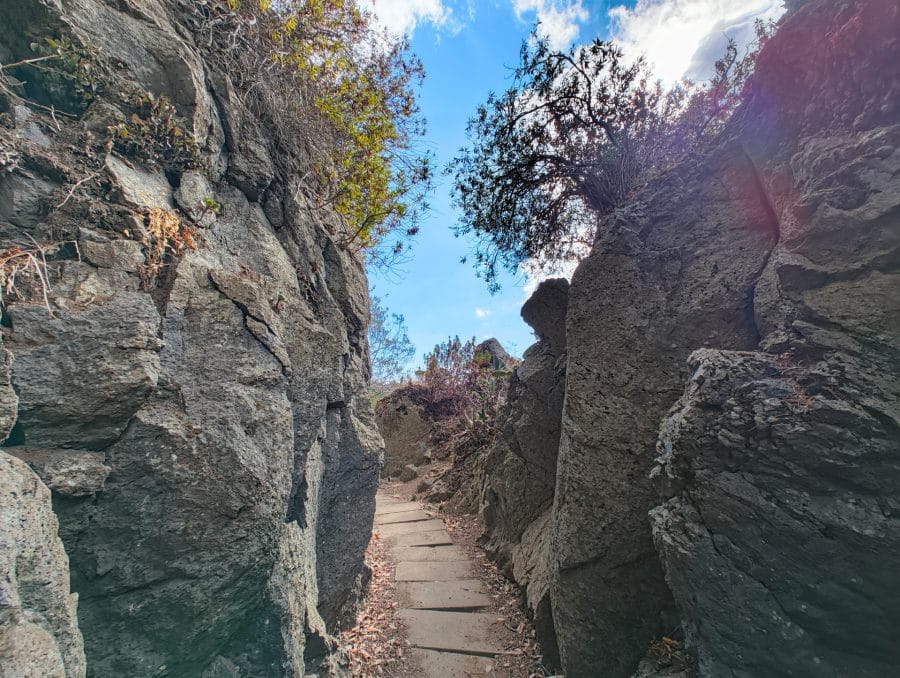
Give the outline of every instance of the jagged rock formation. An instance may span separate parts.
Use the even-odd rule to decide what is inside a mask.
[[[0,572],[4,573],[0,581],[0,672],[5,676],[45,676],[49,678],[78,678],[85,675],[84,647],[77,622],[77,595],[70,593],[68,560],[57,532],[58,524],[51,505],[50,492],[24,462],[0,452]],[[17,400],[9,381],[10,354],[0,345],[0,438],[5,439],[14,425]]]
[[[778,235],[753,165],[737,143],[728,144],[697,168],[683,168],[676,184],[668,177],[644,191],[631,209],[621,211],[604,223],[593,254],[580,265],[573,279],[569,302],[567,387],[557,480],[556,506],[550,529],[556,561],[552,586],[556,627],[567,676],[589,676],[600,666],[604,675],[627,676],[652,639],[674,620],[660,616],[671,612],[672,602],[650,534],[647,515],[658,499],[649,476],[659,424],[685,380],[685,360],[694,348],[706,345],[749,350],[759,340],[753,323],[752,292]]]
[[[499,431],[497,442],[483,460],[484,490],[482,514],[484,523],[485,548],[505,573],[524,590],[527,605],[543,648],[545,665],[551,666],[557,664],[556,638],[550,606],[549,535],[547,528],[552,509],[565,384],[566,346],[565,325],[569,283],[563,279],[552,279],[542,283],[522,309],[522,316],[536,332],[539,340],[525,352],[522,362],[512,376],[505,405],[499,417]]]
[[[760,59],[760,75],[739,118],[745,148],[765,178],[764,189],[779,227],[779,238],[753,291],[754,324],[761,336],[758,351],[700,350],[689,358],[690,377],[683,395],[661,425],[655,478],[664,502],[650,513],[652,530],[687,636],[697,651],[700,673],[762,675],[800,675],[886,676],[900,666],[900,652],[887,630],[900,622],[900,586],[894,573],[900,570],[900,524],[896,489],[900,484],[897,457],[900,447],[900,305],[896,291],[900,280],[900,8],[889,2],[849,3],[837,8],[831,3],[810,2],[798,8]]]
[[[475,348],[475,354],[487,357],[490,361],[491,368],[499,371],[508,369],[514,366],[515,362],[502,345],[496,338],[490,338],[478,344]]]
[[[568,303],[566,385],[554,502],[542,537],[550,541],[545,562],[534,567],[549,571],[552,614],[566,676],[631,676],[655,637],[675,635],[683,640],[701,675],[887,675],[900,661],[900,652],[887,634],[898,622],[900,523],[897,519],[897,454],[900,449],[898,285],[900,261],[900,9],[885,1],[840,3],[812,0],[791,5],[791,11],[761,54],[744,104],[715,148],[700,159],[682,165],[638,192],[632,204],[603,221],[592,253],[574,273]],[[511,524],[533,521],[531,503],[507,502]],[[499,464],[486,483],[500,507],[506,470]],[[503,529],[491,518],[490,539]],[[496,450],[516,439],[506,432]],[[503,541],[497,557],[509,558]]]
[[[2,94],[3,144],[18,160],[0,176],[0,246],[64,242],[48,263],[50,315],[35,284],[22,286],[3,316],[7,348],[13,353],[12,384],[18,397],[17,420],[5,450],[30,462],[53,490],[61,537],[68,551],[90,675],[169,675],[173,676],[302,675],[329,651],[330,631],[364,577],[362,555],[370,535],[381,448],[366,394],[368,299],[363,266],[337,245],[328,213],[311,210],[299,189],[304,170],[293,150],[277,147],[227,77],[198,46],[178,4],[152,0],[124,4],[92,0],[59,3],[31,0],[0,5],[0,62],[33,57],[27,45],[51,36],[100,49],[94,73],[104,84],[98,95],[77,106],[39,78],[26,94],[61,111],[54,116]],[[140,154],[121,157],[105,143],[109,127],[127,119],[129,100],[147,92],[172,102],[178,124],[195,137],[198,163],[157,162]],[[182,245],[180,254],[154,260],[153,243],[163,230]],[[188,225],[195,231],[196,250],[190,250]]]

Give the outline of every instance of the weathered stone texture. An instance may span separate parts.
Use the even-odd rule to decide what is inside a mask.
[[[17,425],[7,450],[29,461],[51,488],[70,562],[90,676],[301,676],[315,668],[331,646],[329,635],[364,578],[363,553],[370,534],[382,444],[366,394],[368,295],[363,264],[336,245],[327,211],[312,214],[299,189],[304,171],[291,149],[271,149],[275,142],[193,40],[178,3],[147,0],[121,5],[95,0],[56,3],[33,0],[0,7],[2,59],[26,57],[34,31],[60,32],[101,49],[103,57],[123,64],[99,76],[114,79],[80,119],[60,118],[61,130],[49,134],[48,157],[73,166],[72,177],[97,171],[103,192],[87,183],[57,212],[60,177],[42,165],[0,176],[0,194],[11,196],[0,212],[0,245],[63,237],[78,243],[50,263],[49,315],[39,296],[15,299],[4,314],[6,347],[12,354],[12,394],[0,390],[0,424],[9,412]],[[90,146],[116,118],[117,90],[166,95],[199,143],[200,169],[161,168],[141,158],[98,157],[89,168],[70,149]],[[144,213],[162,207],[196,228],[197,249],[168,257],[158,272],[146,268]]]
[[[554,618],[566,674],[575,678],[594,675],[629,676],[652,639],[664,631],[673,605],[650,535],[647,511],[656,504],[656,493],[648,478],[659,422],[686,380],[685,359],[695,347],[753,348],[758,340],[752,305],[753,290],[777,237],[777,227],[751,161],[737,143],[728,143],[699,166],[681,168],[647,188],[632,205],[605,221],[593,253],[577,269],[570,289],[567,328],[568,363],[554,513],[550,525],[554,563],[552,590]]]
[[[484,459],[483,515],[485,548],[506,574],[525,590],[525,595],[548,666],[558,662],[549,595],[549,534],[547,528],[553,501],[561,417],[565,387],[565,324],[569,283],[562,278],[543,282],[522,309],[523,318],[534,328],[539,341],[528,349],[511,379],[506,403],[499,417],[500,430],[496,442]]]
[[[78,596],[70,592],[68,560],[57,532],[57,520],[51,506],[50,492],[25,463],[0,451],[0,580],[0,675],[27,678],[82,678],[85,674],[85,658],[81,634],[78,627],[76,609]]]
[[[896,517],[898,427],[898,263],[900,259],[898,116],[900,11],[889,2],[835,4],[814,1],[798,4],[760,56],[745,102],[717,148],[700,162],[680,167],[639,192],[635,201],[602,224],[592,255],[581,264],[572,281],[567,325],[568,369],[555,505],[550,525],[553,613],[566,676],[630,676],[653,637],[681,626],[702,675],[883,675],[898,663],[898,651],[884,633],[897,624],[899,524]]]

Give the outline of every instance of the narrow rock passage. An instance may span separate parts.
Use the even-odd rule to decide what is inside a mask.
[[[465,552],[453,543],[442,521],[431,517],[422,510],[420,504],[393,498],[383,490],[377,495],[375,525],[386,546],[390,559],[394,563],[397,598],[401,607],[398,617],[407,628],[413,657],[421,668],[423,678],[464,678],[468,676],[506,676],[496,671],[493,658],[505,652],[498,639],[502,629],[496,615],[485,613],[491,601],[480,580],[475,577],[472,564]]]

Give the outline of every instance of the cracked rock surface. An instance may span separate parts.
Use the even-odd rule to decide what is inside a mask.
[[[900,441],[900,305],[900,126],[897,95],[900,78],[900,11],[886,0],[844,3],[796,1],[762,51],[741,107],[713,148],[644,186],[629,204],[603,220],[592,252],[574,273],[568,297],[564,402],[559,447],[544,456],[555,477],[554,489],[528,484],[532,463],[520,463],[521,435],[506,428],[492,454],[485,489],[488,548],[522,585],[533,615],[535,582],[546,572],[553,625],[566,677],[628,676],[682,671],[644,658],[663,638],[676,640],[700,676],[881,676],[900,664],[900,649],[887,635],[900,623],[898,476]],[[548,379],[538,394],[547,399],[557,383]]]
[[[49,485],[70,565],[72,589],[79,594],[78,614],[90,676],[302,676],[326,664],[339,673],[331,636],[365,579],[363,554],[370,535],[382,447],[366,392],[368,293],[363,264],[335,244],[333,214],[312,211],[303,199],[304,160],[275,142],[192,37],[186,5],[156,0],[121,4],[96,0],[60,3],[31,0],[0,7],[0,59],[29,57],[28,42],[53,34],[100,48],[99,77],[108,78],[101,96],[57,125],[35,112],[20,125],[40,123],[47,143],[13,129],[23,162],[0,178],[0,247],[58,240],[66,244],[48,263],[47,308],[39,291],[23,286],[4,310],[4,343],[11,355],[11,398],[0,389],[0,414],[15,424],[4,451],[23,457]],[[163,168],[145,156],[123,157],[102,147],[106,126],[117,121],[118,91],[168,96],[182,128],[198,141],[199,166]],[[184,247],[151,269],[147,230],[152,210],[162,210],[195,233],[196,248]],[[76,179],[93,175],[69,199],[62,201]],[[60,577],[70,574],[59,560]]]
[[[549,579],[549,535],[546,530],[552,507],[565,384],[566,340],[564,331],[569,285],[563,278],[543,281],[522,309],[522,316],[535,330],[540,340],[527,350],[511,379],[506,403],[499,416],[500,431],[496,442],[483,461],[485,481],[482,503],[485,548],[506,574],[525,590],[525,599],[543,650],[545,665],[557,665],[556,637],[550,608]]]

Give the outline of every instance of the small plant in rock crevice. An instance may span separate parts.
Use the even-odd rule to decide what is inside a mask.
[[[217,215],[221,213],[222,207],[220,203],[213,197],[209,196],[205,196],[202,200],[204,212],[212,213]]]
[[[54,57],[45,62],[36,62],[30,66],[45,74],[41,83],[51,100],[62,100],[71,99],[75,101],[77,108],[84,108],[95,99],[101,89],[101,82],[97,70],[97,60],[98,52],[94,47],[78,45],[65,36],[58,38],[46,38],[42,41],[31,44],[31,50],[40,56]]]
[[[145,288],[151,288],[169,257],[183,253],[187,250],[193,251],[197,249],[197,233],[194,227],[182,219],[176,212],[160,208],[150,208],[143,218],[146,232],[142,239],[146,262],[140,269],[141,282]]]
[[[192,134],[184,129],[178,122],[176,109],[165,96],[156,97],[149,93],[134,96],[131,102],[137,109],[128,119],[110,127],[113,147],[125,156],[136,157],[152,161],[166,169],[186,169],[198,167],[200,163],[200,150]]]
[[[5,64],[0,63],[0,90],[54,115],[60,113],[71,115],[80,113],[96,98],[103,87],[98,72],[98,50],[89,45],[83,45],[63,36],[58,38],[46,37],[29,45],[36,56]]]

